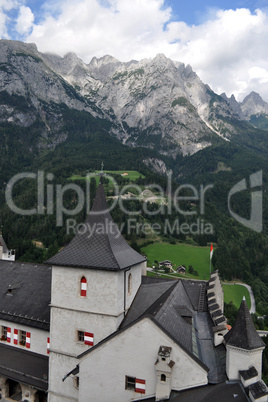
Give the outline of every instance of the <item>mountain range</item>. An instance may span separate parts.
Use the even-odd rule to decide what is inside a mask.
[[[40,53],[35,45],[16,41],[0,40],[0,124],[31,129],[38,124],[33,141],[32,147],[36,146],[38,150],[50,150],[69,139],[71,134],[66,128],[64,117],[69,110],[88,114],[91,120],[127,147],[145,147],[174,160],[179,155],[191,155],[214,144],[244,139],[245,132],[255,133],[257,129],[268,129],[268,105],[259,94],[252,92],[241,102],[237,102],[233,94],[229,99],[225,94],[217,95],[208,85],[204,84],[190,66],[167,58],[161,53],[154,58],[137,61],[121,62],[108,55],[98,59],[94,57],[88,65],[73,53],[69,53],[63,57],[51,54]]]

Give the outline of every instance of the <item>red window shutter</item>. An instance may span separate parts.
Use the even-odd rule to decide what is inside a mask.
[[[10,343],[11,341],[11,328],[9,327],[7,327],[7,342]]]
[[[145,394],[145,380],[139,379],[136,378],[135,381],[135,392]]]
[[[14,329],[14,344],[17,345],[18,343],[18,329]]]
[[[81,291],[80,295],[83,297],[86,297],[87,289],[87,281],[85,277],[84,276],[81,280]]]
[[[92,333],[85,332],[84,337],[84,344],[88,345],[93,346],[94,342],[94,334]]]
[[[47,354],[49,354],[50,344],[50,339],[51,338],[47,337]]]
[[[30,348],[31,339],[31,335],[30,332],[26,332],[26,348]]]

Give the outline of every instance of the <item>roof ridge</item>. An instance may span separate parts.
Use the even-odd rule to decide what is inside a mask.
[[[144,313],[144,315],[146,315],[148,314],[154,317],[157,314],[171,294],[176,287],[180,281],[179,279],[178,281],[174,281],[176,282],[160,296]],[[163,299],[163,303],[161,306],[161,300],[159,299]]]

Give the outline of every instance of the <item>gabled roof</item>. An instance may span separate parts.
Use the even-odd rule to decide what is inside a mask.
[[[154,283],[142,284],[129,310],[127,315],[123,321],[120,328],[124,328],[139,317],[150,315],[158,325],[166,331],[184,347],[189,353],[193,353],[192,318],[198,308],[198,304],[201,288],[206,287],[206,282],[185,280],[167,282],[162,279],[162,283]]]
[[[117,271],[126,269],[132,266],[145,261],[146,259],[129,246],[121,234],[119,229],[113,220],[108,210],[108,206],[105,199],[105,192],[101,183],[97,190],[95,199],[91,210],[82,229],[78,231],[73,239],[65,248],[45,262],[52,265],[79,267]]]
[[[120,329],[121,330],[116,331],[102,340],[98,343],[89,349],[77,356],[77,360],[83,357],[88,355],[97,349],[98,349],[117,336],[127,330],[142,322],[144,320],[149,320],[155,325],[166,335],[176,343],[187,355],[201,366],[204,370],[209,371],[209,368],[198,358],[193,354],[188,351],[180,342],[178,339],[174,338],[172,334],[171,334],[156,321],[151,315],[145,314],[136,320],[125,327]]]
[[[227,345],[233,346],[244,349],[249,350],[255,349],[266,346],[258,334],[256,330],[253,322],[247,305],[246,300],[242,300],[237,316],[236,320],[231,330],[224,337]]]
[[[0,319],[20,323],[25,325],[42,329],[49,330],[50,316],[50,310],[49,306],[51,299],[51,267],[46,265],[17,262],[12,262],[4,260],[0,260],[0,270],[1,274],[0,289]]]
[[[169,281],[164,281],[163,279],[160,281],[153,281],[154,278],[146,277],[142,277],[142,283],[132,303],[131,307],[128,312],[120,327],[121,329],[137,319],[146,312],[148,308],[161,298],[164,302],[170,293],[170,289],[178,282],[173,280]]]

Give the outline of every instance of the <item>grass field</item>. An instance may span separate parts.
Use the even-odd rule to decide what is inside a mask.
[[[142,254],[146,255],[148,259],[148,265],[150,268],[155,260],[159,261],[168,260],[172,261],[173,266],[177,267],[180,265],[184,265],[188,269],[189,265],[192,265],[194,269],[198,272],[199,276],[195,278],[203,279],[209,279],[210,261],[210,247],[201,247],[184,244],[178,244],[174,245],[167,243],[155,243],[142,248]]]
[[[223,284],[224,296],[224,301],[228,304],[231,300],[238,309],[240,306],[241,302],[243,298],[243,296],[245,296],[249,310],[251,306],[250,296],[247,288],[241,285],[237,284]]]
[[[124,173],[126,173],[129,175],[123,176],[126,178],[130,180],[130,181],[134,181],[140,177],[140,175],[143,179],[145,176],[140,173],[140,172],[132,170],[128,170],[122,171],[124,170],[118,171],[105,171],[104,169],[104,173],[105,173],[108,175],[120,175]],[[86,178],[86,176],[76,175],[74,175],[69,178],[72,180],[85,180]],[[98,184],[99,180],[100,176],[99,177],[99,172],[95,172],[96,176],[94,176]]]
[[[198,279],[209,279],[210,247],[201,247],[184,244],[178,244],[174,245],[167,243],[155,243],[143,248],[141,253],[146,255],[148,259],[148,266],[151,267],[154,261],[171,260],[174,268],[174,266],[185,265],[188,270],[190,264],[199,274]],[[224,296],[224,301],[228,304],[231,300],[237,308],[239,308],[244,295],[245,296],[249,309],[251,308],[250,296],[246,287],[238,284],[223,284]],[[188,276],[192,277],[187,272],[187,276],[183,275],[178,275],[176,276],[187,278]],[[155,277],[155,273],[147,273]],[[161,277],[165,277],[165,275],[161,275]]]
[[[134,181],[140,177],[140,175],[143,179],[145,176],[140,173],[140,172],[132,170],[128,170],[114,171],[106,171],[104,170],[105,173],[113,175],[115,174],[120,175],[124,173],[127,173],[128,175],[123,177],[130,179],[130,181]]]

